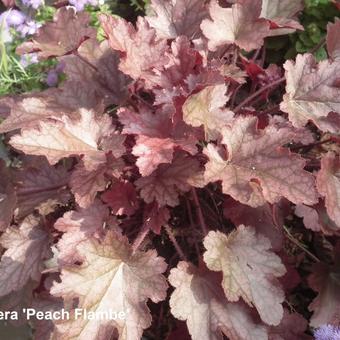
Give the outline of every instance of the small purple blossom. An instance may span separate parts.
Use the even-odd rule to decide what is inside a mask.
[[[6,42],[12,41],[11,37],[10,28],[14,29],[19,33],[21,37],[25,37],[28,35],[34,34],[41,25],[37,23],[23,13],[19,11],[14,9],[9,10],[4,12],[0,15],[0,22],[2,35],[2,39]]]
[[[69,3],[73,6],[74,6],[77,12],[82,11],[83,11],[86,5],[97,6],[100,4],[101,4],[101,2],[97,0],[69,0]]]
[[[37,9],[44,4],[44,0],[22,0],[22,2],[25,6],[35,8],[33,9]]]
[[[32,20],[27,20],[22,24],[17,27],[17,31],[20,33],[21,37],[26,37],[27,35],[31,35],[35,33],[41,25],[41,24],[38,23]]]
[[[340,340],[340,327],[338,327],[331,325],[324,325],[314,331],[314,334],[315,340]]]
[[[59,81],[58,73],[54,70],[56,69],[53,69],[49,71],[46,78],[46,84],[50,87],[55,87],[58,83],[58,79]]]
[[[61,62],[54,68],[50,70],[49,71],[46,78],[46,84],[50,87],[54,87],[58,85],[59,79],[59,74],[63,72],[64,70],[65,64]]]
[[[23,54],[20,59],[20,64],[25,68],[30,65],[38,63],[38,60],[37,53],[30,53],[28,54]]]
[[[8,26],[12,27],[16,27],[24,23],[26,19],[26,15],[23,13],[15,9],[11,9],[4,12],[0,15],[0,22],[4,22],[2,21],[5,20],[5,22]]]

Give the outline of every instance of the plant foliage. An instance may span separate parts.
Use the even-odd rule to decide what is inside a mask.
[[[0,160],[0,240],[2,256],[0,263],[0,305],[2,310],[20,310],[29,306],[46,311],[68,310],[71,318],[63,320],[30,320],[35,339],[137,340],[144,336],[151,339],[187,339],[276,340],[309,339],[314,327],[340,323],[340,239],[340,19],[327,24],[327,60],[319,61],[309,51],[279,65],[265,63],[266,39],[304,29],[297,16],[304,4],[295,0],[272,1],[260,0],[217,1],[185,0],[152,0],[146,16],[138,18],[135,24],[103,12],[98,17],[103,39],[97,41],[97,29],[90,25],[93,15],[62,6],[32,37],[17,48],[18,54],[36,53],[40,62],[55,59],[63,66],[63,80],[57,87],[0,98],[0,133],[6,134],[1,148],[5,160]],[[76,308],[85,309],[88,313],[123,312],[126,317],[115,320],[78,318]]]

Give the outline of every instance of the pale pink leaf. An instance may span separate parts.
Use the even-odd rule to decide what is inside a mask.
[[[173,158],[174,148],[177,145],[169,138],[152,138],[145,136],[139,136],[136,140],[136,144],[133,148],[132,153],[138,158],[136,163],[142,176],[147,176],[151,174],[160,164],[165,163],[171,163]]]
[[[340,61],[340,41],[339,37],[340,33],[340,19],[336,17],[334,23],[328,23],[327,28],[327,48],[329,56],[334,60]]]
[[[271,29],[270,34],[272,36],[280,35],[284,34],[293,33],[297,29],[304,30],[303,26],[298,22],[297,15],[303,8],[303,0],[262,0],[262,6],[261,17],[270,20],[278,28]]]
[[[155,30],[150,27],[144,18],[139,17],[137,23],[137,29],[130,23],[119,17],[113,17],[102,13],[99,17],[103,30],[108,37],[111,48],[123,52],[123,55],[119,66],[121,71],[130,76],[135,80],[142,78],[146,80],[148,84],[152,86],[157,76],[154,70],[162,69],[168,60],[165,54],[168,48],[166,40],[158,38]]]
[[[284,293],[277,279],[285,274],[286,270],[280,259],[275,253],[270,250],[271,246],[269,239],[261,235],[256,233],[254,228],[241,225],[227,236],[219,231],[210,231],[204,240],[204,246],[207,250],[204,254],[204,260],[210,270],[223,272],[223,279],[222,286],[228,300],[233,302],[238,301],[241,296],[250,306],[255,306],[263,321],[270,325],[278,325],[283,317],[283,309],[281,304],[284,300]]]
[[[109,209],[98,200],[95,200],[92,205],[86,208],[81,208],[67,212],[54,223],[54,228],[64,233],[63,234],[57,245],[59,252],[58,259],[68,263],[75,263],[79,258],[77,247],[83,242],[92,237],[99,239],[104,235],[106,225],[109,220]]]
[[[100,150],[101,142],[106,138],[114,134],[114,129],[111,118],[107,115],[96,117],[94,112],[84,109],[80,109],[81,118],[77,121],[72,120],[65,115],[58,121],[40,122],[39,128],[35,129],[23,129],[21,135],[16,135],[11,138],[10,144],[17,149],[29,154],[46,156],[50,163],[54,164],[64,157],[83,155],[85,164],[90,169],[95,169],[101,163],[105,162],[105,152]]]
[[[175,289],[170,298],[170,304],[171,312],[177,319],[186,321],[192,340],[200,340],[204,339],[219,340],[223,339],[223,334],[231,340],[267,340],[267,333],[264,327],[254,322],[245,307],[239,304],[228,302],[223,293],[213,273],[203,270],[199,271],[192,265],[186,262],[181,261],[177,266],[171,270],[169,277],[169,282]]]
[[[309,310],[314,312],[310,322],[311,327],[319,327],[325,324],[338,324],[340,321],[339,305],[340,305],[340,279],[339,267],[337,266],[330,267],[322,263],[315,263],[312,268],[312,273],[308,279],[309,286],[319,294],[317,296],[309,306]]]
[[[156,95],[156,103],[160,104],[163,103],[173,103],[175,97],[183,95],[186,97],[192,90],[192,86],[189,85],[191,77],[195,78],[199,78],[203,75],[199,72],[202,65],[202,58],[198,51],[194,49],[189,39],[185,36],[181,36],[171,43],[171,50],[167,54],[169,61],[159,75],[158,80],[158,84],[160,88],[155,88],[154,91]]]
[[[313,175],[304,170],[305,161],[299,155],[291,153],[288,149],[281,146],[293,141],[303,141],[306,137],[304,133],[286,124],[272,123],[262,130],[257,127],[258,121],[256,117],[241,117],[236,118],[230,125],[222,129],[223,141],[227,148],[227,159],[221,156],[218,149],[213,144],[209,144],[205,150],[205,154],[209,157],[209,161],[206,165],[205,176],[206,183],[216,181],[222,181],[223,192],[230,195],[236,200],[253,207],[262,206],[265,202],[276,203],[283,197],[296,204],[302,203],[313,204],[317,202],[317,194],[315,188],[315,180]]]
[[[334,153],[330,152],[322,157],[321,162],[321,169],[318,173],[317,178],[317,186],[318,190],[325,198],[325,204],[329,215],[332,220],[336,223],[340,223],[340,157]]]
[[[124,312],[126,317],[113,320],[93,320],[82,318],[77,319],[73,316],[70,320],[61,321],[57,326],[58,334],[58,339],[66,340],[75,339],[82,340],[86,339],[107,340],[107,334],[103,334],[102,327],[115,328],[119,334],[119,339],[138,339],[142,337],[143,331],[151,325],[151,316],[146,303],[150,299],[156,303],[165,299],[167,287],[166,281],[162,273],[167,269],[163,258],[158,257],[155,250],[133,252],[126,239],[112,232],[108,232],[102,243],[91,237],[79,245],[77,249],[81,256],[85,258],[85,262],[78,267],[66,268],[62,270],[60,283],[55,282],[50,292],[55,296],[63,297],[64,301],[71,301],[75,298],[79,299],[78,308],[85,309],[89,312]]]
[[[170,136],[169,132],[173,129],[173,125],[171,121],[171,117],[170,114],[174,111],[169,112],[169,110],[158,110],[157,112],[153,113],[149,110],[142,108],[139,113],[137,113],[127,108],[123,108],[118,110],[117,115],[118,113],[119,120],[124,127],[122,133],[127,134],[143,135],[145,136],[162,138]]]
[[[303,219],[304,226],[309,229],[315,232],[321,232],[326,235],[340,235],[340,224],[338,225],[330,218],[323,203],[319,202],[316,206],[311,207],[304,205],[297,205],[295,208],[295,214]]]
[[[317,63],[312,53],[311,54],[298,55],[295,63],[292,61],[286,61],[284,65],[287,80],[286,89],[286,93],[280,106],[281,110],[289,114],[289,120],[297,127],[303,127],[311,120],[320,130],[335,133],[340,133],[340,89],[337,82],[340,76],[340,62],[337,61],[333,62],[326,60]]]
[[[74,115],[72,107],[70,107],[68,102],[63,100],[63,93],[58,89],[52,88],[41,92],[19,95],[12,97],[5,97],[3,103],[10,111],[10,113],[0,125],[0,133],[8,132],[14,130],[22,128],[27,128],[31,126],[36,126],[41,121],[45,121],[51,118],[55,117],[57,118],[63,115],[67,115],[71,116]]]
[[[311,340],[312,338],[304,333],[308,327],[308,323],[306,319],[301,315],[297,313],[289,313],[285,308],[283,318],[280,324],[276,327],[269,327],[269,340]]]
[[[43,267],[43,260],[50,255],[49,248],[49,235],[40,224],[39,219],[30,215],[21,223],[20,227],[13,226],[7,229],[5,233],[1,236],[0,241],[1,245],[7,249],[2,256],[0,264],[0,296],[4,296],[14,291],[18,291],[31,279],[35,281],[39,281]]]
[[[209,86],[197,93],[190,96],[183,105],[183,118],[186,123],[196,127],[203,125],[205,131],[206,139],[209,140],[218,138],[222,127],[233,119],[234,113],[224,107],[229,98],[226,94],[227,86],[223,84],[219,85]]]
[[[200,25],[202,21],[208,14],[204,2],[200,0],[172,0],[168,1],[156,0],[152,0],[149,9],[149,14],[145,17],[151,27],[155,28],[158,35],[162,38],[170,39],[185,35],[190,39],[197,39],[201,34]]]
[[[83,208],[89,207],[94,200],[97,192],[102,191],[105,189],[112,177],[119,178],[124,165],[123,159],[116,159],[109,155],[106,162],[99,165],[97,169],[93,170],[89,170],[85,167],[83,162],[78,163],[75,169],[71,175],[70,184],[71,190],[75,197],[77,203]]]
[[[266,19],[259,18],[261,11],[261,0],[244,0],[233,4],[231,8],[224,8],[220,6],[216,0],[212,0],[210,3],[209,10],[211,19],[204,19],[201,25],[202,32],[208,39],[208,46],[210,50],[214,51],[221,46],[234,43],[246,51],[250,51],[259,48],[263,45],[264,38],[269,35],[269,24]]]

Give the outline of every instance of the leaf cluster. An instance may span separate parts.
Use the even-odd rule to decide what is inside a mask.
[[[327,24],[327,59],[319,61],[309,52],[280,64],[267,64],[265,39],[303,30],[297,16],[304,3],[293,1],[241,0],[234,2],[190,0],[152,0],[147,15],[138,17],[136,23],[105,13],[97,16],[103,33],[99,42],[97,29],[91,25],[91,15],[66,6],[57,10],[52,21],[46,22],[31,39],[23,42],[16,50],[18,54],[36,53],[41,62],[56,60],[64,65],[64,79],[57,88],[0,97],[0,132],[6,135],[1,145],[7,160],[0,162],[0,241],[2,257],[0,263],[0,305],[2,309],[18,311],[28,307],[46,311],[58,311],[63,308],[70,312],[70,318],[63,320],[30,320],[35,339],[136,340],[144,336],[153,339],[183,339],[278,340],[310,339],[314,328],[340,322],[339,256],[340,212],[340,37],[340,20]],[[76,317],[76,308],[85,309],[87,313],[124,312],[126,318],[109,320]]]

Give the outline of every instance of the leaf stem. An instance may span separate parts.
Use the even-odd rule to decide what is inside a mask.
[[[326,39],[325,37],[321,39],[318,44],[313,47],[312,49],[307,52],[308,53],[314,54],[316,52],[322,47],[326,44]]]
[[[310,144],[298,146],[293,146],[289,148],[292,150],[296,150],[308,148],[321,145],[329,142],[331,142],[334,140],[331,138],[327,138],[329,139],[326,139],[322,141],[315,142]]]
[[[204,218],[200,204],[197,194],[196,190],[194,187],[192,190],[193,199],[195,207],[197,212],[197,216],[201,227],[204,235],[207,235],[208,233],[207,227],[205,223]]]
[[[320,259],[319,259],[312,253],[302,244],[297,240],[294,237],[290,232],[286,226],[284,224],[283,228],[287,235],[288,239],[298,247],[304,252],[308,255],[316,262],[321,262]]]
[[[164,227],[167,233],[169,238],[173,244],[178,254],[182,260],[187,261],[186,257],[183,251],[180,247],[172,231],[169,226],[169,225],[166,224]]]
[[[136,252],[148,234],[150,229],[148,226],[149,225],[144,224],[142,228],[134,241],[132,246],[133,252],[134,253]]]
[[[286,80],[285,76],[263,87],[257,91],[247,98],[236,107],[233,111],[236,113],[242,109],[245,105],[249,103],[254,99],[256,98],[261,94],[269,89],[282,83]]]

